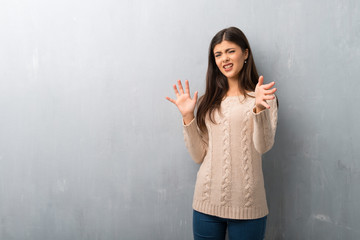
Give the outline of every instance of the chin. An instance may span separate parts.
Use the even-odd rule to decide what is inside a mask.
[[[225,77],[229,79],[230,78],[237,78],[239,75],[240,71],[232,71],[230,72],[222,72],[222,73]]]
[[[223,73],[224,76],[229,79],[230,78],[236,78],[237,75],[235,74],[227,73]]]

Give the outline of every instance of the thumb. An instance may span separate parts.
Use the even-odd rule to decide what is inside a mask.
[[[263,76],[260,76],[258,82],[259,87],[260,86],[263,85]]]

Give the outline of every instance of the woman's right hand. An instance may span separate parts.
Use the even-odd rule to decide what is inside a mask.
[[[194,118],[194,111],[196,104],[198,96],[198,92],[196,91],[193,98],[191,98],[190,94],[189,83],[187,79],[185,82],[185,93],[184,91],[180,80],[178,80],[178,82],[179,92],[175,83],[173,86],[176,96],[176,100],[169,98],[171,97],[166,97],[166,99],[173,103],[177,106],[179,110],[182,115],[184,123],[187,124],[191,122]]]

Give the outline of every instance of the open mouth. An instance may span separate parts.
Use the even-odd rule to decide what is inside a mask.
[[[230,71],[232,69],[233,65],[232,63],[228,64],[227,64],[222,67],[226,70],[224,71]]]

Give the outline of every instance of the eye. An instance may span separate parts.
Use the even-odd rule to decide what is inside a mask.
[[[234,53],[235,51],[236,50],[233,50],[229,51],[229,53]]]
[[[222,55],[220,54],[216,54],[215,57],[216,58]]]

